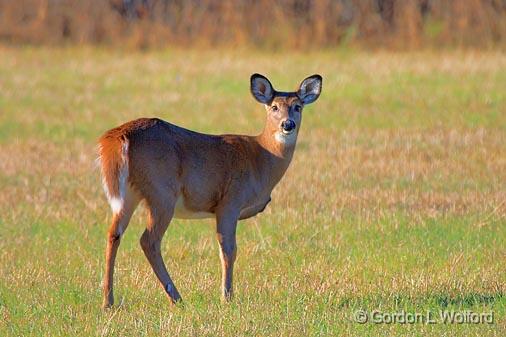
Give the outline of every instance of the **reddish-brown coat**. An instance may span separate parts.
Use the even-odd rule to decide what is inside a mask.
[[[304,80],[296,93],[281,93],[274,90],[268,79],[257,73],[251,76],[251,91],[256,100],[264,104],[268,113],[265,128],[259,136],[229,135],[211,135],[194,132],[155,118],[144,118],[135,120],[108,131],[99,140],[99,150],[104,184],[114,215],[108,233],[108,242],[106,250],[106,272],[104,276],[104,306],[109,307],[113,302],[113,283],[114,263],[120,240],[139,201],[145,200],[149,215],[148,223],[140,241],[143,250],[155,273],[169,298],[174,302],[179,300],[180,296],[166,268],[161,255],[161,240],[170,222],[173,217],[216,217],[217,224],[216,228],[223,271],[222,283],[223,295],[228,300],[232,295],[232,283],[233,267],[236,255],[236,228],[238,219],[248,218],[262,211],[270,200],[271,191],[283,176],[292,158],[302,117],[302,105],[314,102],[320,94],[322,81],[321,76],[314,75]]]

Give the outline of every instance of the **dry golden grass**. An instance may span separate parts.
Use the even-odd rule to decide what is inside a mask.
[[[334,51],[270,55],[243,51],[198,51],[170,50],[146,53],[128,53],[91,49],[2,49],[0,56],[0,226],[0,334],[5,335],[208,335],[466,335],[503,335],[506,330],[506,264],[506,95],[506,57],[500,53],[353,53]],[[107,313],[100,311],[105,235],[110,215],[95,166],[95,140],[104,130],[139,116],[157,116],[189,128],[212,133],[255,133],[261,129],[264,111],[248,96],[248,75],[256,71],[268,74],[277,88],[288,89],[309,73],[320,72],[325,79],[321,100],[307,108],[294,161],[282,183],[275,189],[272,203],[262,215],[241,223],[238,230],[239,252],[236,274],[237,297],[232,305],[220,304],[218,287],[220,272],[212,221],[173,221],[163,244],[164,256],[187,305],[183,308],[170,308],[137,243],[145,222],[145,212],[139,209],[122,241],[117,262],[116,291],[118,306]],[[495,313],[494,325],[448,324],[382,325],[353,323],[352,313],[357,309],[422,312],[448,309]]]

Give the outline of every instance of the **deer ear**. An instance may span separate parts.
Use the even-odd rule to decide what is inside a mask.
[[[271,102],[274,96],[275,91],[272,86],[269,80],[265,77],[259,74],[253,74],[250,79],[251,87],[250,85],[250,90],[254,98],[260,103],[267,104]]]
[[[297,92],[297,94],[304,104],[309,104],[317,100],[321,92],[322,86],[322,76],[315,74],[303,80]]]

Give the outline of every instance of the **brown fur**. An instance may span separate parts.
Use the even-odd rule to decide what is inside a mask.
[[[140,119],[131,121],[108,131],[99,138],[99,156],[101,163],[102,176],[110,194],[114,196],[119,196],[119,181],[118,177],[123,160],[122,155],[122,143],[126,141],[133,130],[140,130],[145,129],[153,125],[153,121],[149,119]]]
[[[104,280],[104,306],[108,307],[113,304],[112,285],[115,259],[121,236],[125,231],[131,216],[140,200],[145,200],[149,215],[147,227],[141,238],[141,247],[166,293],[173,302],[178,301],[180,296],[168,273],[161,256],[160,242],[172,218],[182,215],[213,215],[217,221],[217,234],[223,271],[223,294],[228,300],[232,295],[232,274],[236,253],[235,231],[238,220],[251,217],[264,210],[270,199],[271,191],[283,176],[291,161],[301,120],[301,111],[296,112],[294,107],[304,105],[296,93],[278,93],[272,88],[268,92],[263,84],[262,88],[255,87],[255,94],[270,102],[266,106],[268,113],[265,128],[259,136],[231,135],[208,135],[185,129],[156,118],[144,118],[135,120],[108,131],[99,140],[100,156],[105,187],[109,197],[121,197],[122,204],[114,210],[113,221],[109,229],[106,253],[106,272]],[[281,123],[290,117],[299,124],[292,134],[291,142],[279,142]],[[127,169],[128,175],[126,186],[121,186],[120,172]],[[260,75],[252,75],[252,84],[256,76],[264,78],[258,82],[271,86],[269,81]],[[309,81],[300,93],[308,91],[314,83]],[[267,92],[273,93],[275,97],[270,97]]]
[[[272,134],[278,130],[276,126],[267,126],[262,134],[256,137],[236,135],[227,135],[217,136],[201,134],[182,128],[155,118],[149,119],[143,118],[126,123],[105,133],[99,140],[101,150],[102,170],[110,191],[118,191],[118,175],[121,162],[121,147],[124,140],[129,140],[129,176],[128,181],[131,187],[139,193],[142,199],[149,199],[155,197],[150,195],[156,190],[163,193],[171,192],[177,196],[183,195],[184,204],[190,211],[215,213],[224,198],[238,198],[237,202],[245,206],[250,205],[259,196],[269,197],[270,191],[283,175],[292,157],[294,146],[285,148],[273,139]],[[244,192],[243,180],[250,180],[256,187],[250,191]],[[166,176],[166,172],[176,172],[175,176]],[[290,100],[284,97],[276,100],[280,102]]]

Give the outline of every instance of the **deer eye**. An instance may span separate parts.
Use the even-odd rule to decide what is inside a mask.
[[[296,112],[300,112],[301,110],[301,106],[299,105],[295,105],[294,109]]]
[[[278,107],[275,105],[274,104],[271,108],[273,112],[274,110],[274,112],[278,111]]]

